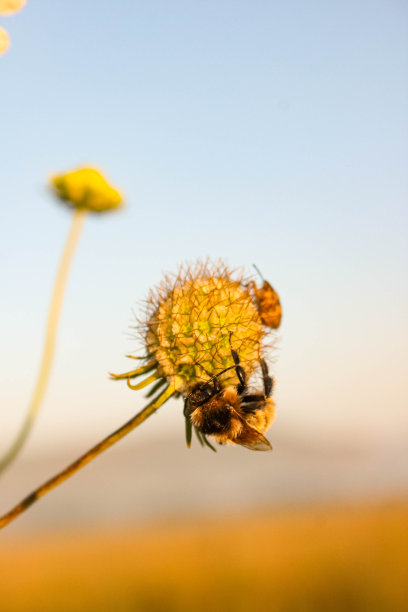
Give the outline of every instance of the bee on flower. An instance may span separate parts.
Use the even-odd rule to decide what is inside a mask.
[[[268,336],[276,325],[269,325],[263,320],[272,306],[256,297],[265,287],[258,289],[252,280],[232,271],[222,262],[215,264],[199,262],[195,265],[182,267],[176,276],[166,276],[163,282],[151,291],[145,304],[145,313],[136,327],[144,352],[142,357],[128,356],[142,361],[140,368],[121,374],[110,374],[115,379],[126,379],[129,387],[136,390],[152,385],[147,395],[151,400],[140,412],[26,497],[0,519],[0,529],[12,522],[38,500],[70,477],[141,424],[171,397],[183,397],[187,443],[190,447],[193,428],[200,443],[214,449],[206,436],[211,436],[219,443],[237,444],[253,450],[271,450],[271,445],[264,435],[275,415],[275,407],[272,397],[273,384],[264,355]],[[248,384],[252,375],[260,368],[262,377],[262,388],[249,390]],[[142,382],[134,384],[130,381],[144,375]]]
[[[231,271],[222,263],[214,264],[198,262],[195,266],[182,267],[176,276],[167,276],[159,286],[151,291],[146,303],[145,315],[136,328],[145,352],[141,367],[122,374],[111,374],[113,379],[126,379],[130,389],[139,390],[152,383],[148,396],[153,398],[152,402],[161,405],[171,397],[183,397],[187,444],[191,445],[191,435],[194,430],[200,442],[213,448],[206,436],[211,435],[217,442],[238,444],[254,450],[268,450],[272,447],[263,435],[274,419],[275,409],[272,397],[273,382],[263,355],[270,328],[277,328],[276,303],[262,297],[272,289],[268,283],[267,288],[257,289],[255,282]],[[262,374],[262,389],[249,390],[248,382],[258,368]],[[142,381],[135,384],[130,381],[146,374]]]

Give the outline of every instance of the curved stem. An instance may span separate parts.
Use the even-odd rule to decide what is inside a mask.
[[[84,222],[86,211],[82,210],[74,210],[72,223],[62,255],[57,273],[49,310],[43,354],[36,386],[24,421],[14,441],[7,452],[0,459],[0,473],[6,469],[18,454],[25,442],[30,432],[40,408],[46,389],[50,373],[55,350],[59,319],[68,276],[74,253]]]
[[[121,427],[92,448],[62,471],[39,487],[24,499],[10,511],[0,518],[0,529],[4,527],[15,519],[39,499],[76,473],[103,452],[109,448],[129,433],[148,418],[154,412],[173,394],[175,390],[173,386],[169,385],[163,393],[135,416]]]

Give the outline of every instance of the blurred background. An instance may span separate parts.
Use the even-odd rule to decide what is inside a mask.
[[[131,369],[124,356],[138,347],[128,332],[150,288],[184,262],[209,257],[251,271],[254,262],[280,294],[284,320],[268,357],[276,380],[277,419],[267,435],[275,448],[269,455],[238,448],[220,448],[216,454],[197,445],[186,450],[181,401],[171,400],[138,430],[33,507],[1,533],[0,588],[6,610],[283,610],[407,610],[404,580],[408,558],[407,272],[408,6],[401,0],[311,2],[200,0],[29,2],[20,13],[0,20],[10,33],[11,49],[0,58],[1,122],[0,141],[1,209],[0,237],[1,333],[0,372],[1,389],[0,448],[4,453],[22,422],[38,371],[51,291],[72,213],[47,193],[48,175],[84,164],[99,165],[126,195],[126,207],[120,212],[87,218],[69,279],[51,381],[42,409],[26,448],[0,481],[1,513],[135,414],[145,403],[143,395],[109,379],[107,373]]]

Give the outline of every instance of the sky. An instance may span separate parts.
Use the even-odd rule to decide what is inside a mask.
[[[68,283],[52,377],[44,405],[25,453],[79,440],[85,449],[118,427],[144,405],[144,396],[108,379],[107,372],[131,369],[124,356],[136,347],[126,333],[150,288],[185,261],[222,258],[233,267],[257,265],[278,291],[283,305],[283,323],[269,358],[276,381],[277,420],[270,431],[304,438],[376,446],[403,444],[408,432],[407,387],[407,284],[408,6],[403,0],[345,1],[171,1],[96,1],[29,0],[21,13],[0,20],[11,36],[11,49],[0,58],[0,260],[1,318],[0,382],[1,386],[0,443],[4,448],[21,424],[38,370],[52,284],[73,213],[48,194],[47,176],[85,163],[100,166],[127,197],[123,211],[87,219]],[[133,437],[156,439],[166,428],[184,435],[181,401],[172,400]]]

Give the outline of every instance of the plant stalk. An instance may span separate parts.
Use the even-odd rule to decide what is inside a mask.
[[[38,500],[50,491],[58,486],[77,472],[102,453],[124,437],[143,422],[163,404],[174,392],[174,387],[170,384],[163,393],[126,423],[92,448],[62,471],[39,487],[26,497],[10,511],[0,518],[0,529],[4,527],[14,520]]]
[[[10,465],[19,453],[28,437],[35,421],[42,403],[46,390],[50,374],[55,351],[59,321],[69,272],[86,214],[85,210],[75,209],[71,226],[61,258],[56,277],[50,305],[46,329],[44,349],[37,382],[23,423],[15,439],[8,450],[0,459],[0,474]]]

